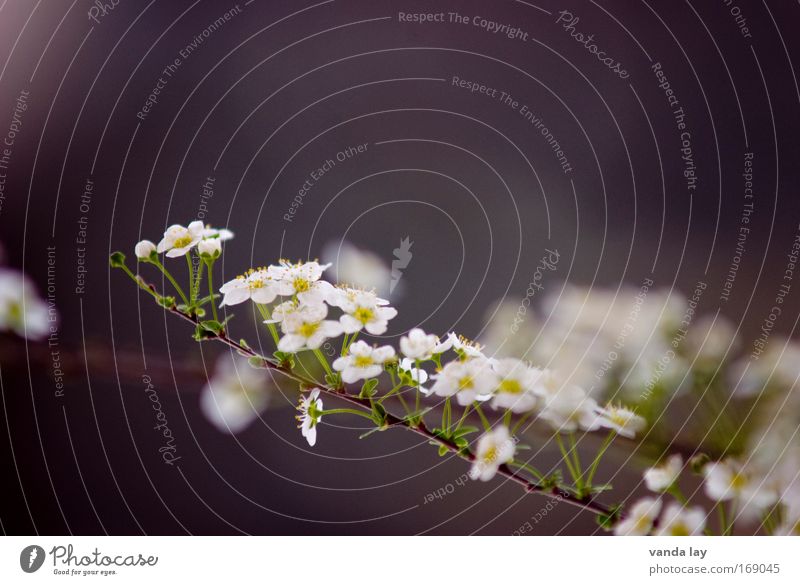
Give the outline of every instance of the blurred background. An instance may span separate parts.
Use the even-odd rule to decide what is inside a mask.
[[[640,490],[641,469],[666,452],[740,453],[752,432],[752,386],[741,404],[731,400],[742,370],[762,339],[780,356],[796,332],[800,296],[793,281],[799,231],[797,41],[792,33],[800,8],[792,2],[505,2],[207,1],[32,2],[5,0],[0,6],[0,225],[4,271],[26,273],[58,326],[40,341],[7,331],[0,339],[1,452],[6,487],[0,514],[4,533],[83,534],[511,534],[530,521],[533,534],[596,534],[594,517],[565,505],[553,505],[506,482],[463,483],[465,466],[399,429],[359,440],[358,419],[325,420],[312,450],[294,426],[295,391],[286,382],[244,375],[224,347],[192,341],[191,330],[159,309],[107,261],[118,248],[133,258],[133,244],[144,237],[157,242],[167,225],[198,220],[235,231],[215,275],[217,283],[280,258],[330,260],[329,278],[374,287],[400,310],[381,342],[394,344],[410,327],[477,338],[499,355],[514,355],[559,368],[599,396],[637,403],[692,308],[676,357],[660,367],[654,418],[683,401],[643,445],[617,443],[599,473],[615,485],[614,503]],[[208,380],[231,375],[254,389],[245,404],[231,397],[232,433],[208,405]],[[244,304],[231,324],[232,336],[272,349]],[[530,429],[543,469],[558,461],[549,437]],[[714,404],[683,390],[687,384],[714,389]],[[642,305],[633,333],[621,335],[634,307]],[[797,361],[783,361],[789,388]],[[773,368],[750,385],[762,389]],[[173,437],[165,446],[162,423]]]

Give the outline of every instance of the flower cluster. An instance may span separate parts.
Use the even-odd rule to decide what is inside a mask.
[[[55,309],[51,311],[46,303],[38,296],[36,288],[32,281],[24,274],[15,270],[0,267],[0,331],[11,331],[30,340],[39,340],[45,338],[56,321]]]
[[[269,402],[269,385],[261,367],[274,367],[301,384],[297,419],[302,436],[314,447],[322,418],[342,414],[366,417],[379,431],[398,424],[421,433],[444,454],[453,453],[471,462],[470,478],[487,482],[499,473],[517,481],[524,473],[527,488],[550,492],[557,488],[582,505],[594,503],[594,495],[611,487],[593,484],[602,456],[617,437],[635,439],[652,432],[664,417],[656,406],[683,387],[675,386],[671,369],[684,370],[690,359],[697,369],[691,386],[723,363],[736,337],[724,319],[697,321],[698,330],[683,330],[689,305],[686,300],[644,287],[632,292],[633,304],[617,306],[618,295],[589,293],[573,287],[560,297],[561,309],[551,308],[550,320],[554,335],[543,335],[533,352],[499,356],[478,343],[451,332],[442,338],[417,327],[400,336],[397,348],[365,338],[385,335],[398,311],[372,290],[330,283],[322,278],[331,265],[313,261],[286,261],[251,269],[221,285],[218,295],[212,285],[213,265],[232,233],[194,222],[187,226],[171,225],[157,245],[145,240],[136,244],[136,258],[161,270],[183,302],[162,295],[125,267],[123,255],[112,255],[112,265],[122,268],[160,304],[196,324],[195,340],[221,339],[249,358],[223,361],[202,395],[202,407],[209,419],[220,428],[235,433],[257,418]],[[601,524],[620,535],[693,535],[710,531],[706,511],[689,503],[679,485],[683,470],[690,467],[702,475],[705,494],[720,510],[720,533],[732,533],[734,522],[760,519],[769,533],[788,534],[800,531],[800,485],[795,476],[800,449],[789,449],[778,464],[759,460],[757,445],[771,440],[765,429],[744,465],[734,458],[685,462],[676,454],[644,472],[644,485],[657,495],[641,499],[623,513],[613,507],[601,515]],[[275,361],[255,353],[245,342],[233,343],[224,322],[217,321],[217,307],[232,307],[250,300],[274,341]],[[541,473],[530,461],[517,458],[526,445],[518,443],[528,424],[548,428],[572,482],[565,482],[562,473]],[[797,403],[786,388],[796,377],[796,360],[787,364],[780,353],[770,372],[776,380],[764,403]],[[607,436],[588,466],[582,467],[577,445],[584,434],[603,430]],[[188,295],[160,261],[160,253],[172,258],[186,255],[189,274]],[[323,409],[322,394],[361,407]],[[743,396],[753,396],[753,383],[744,370],[740,378]],[[208,296],[199,298],[204,266],[207,270]],[[438,411],[442,420],[432,427],[431,418]],[[594,384],[601,379],[619,381],[613,385]],[[403,409],[402,415],[388,412],[390,405]],[[547,368],[536,367],[528,359],[552,365]],[[380,378],[388,379],[388,390],[380,389]],[[202,262],[197,270],[191,259],[192,253]],[[210,305],[214,319],[206,319],[206,304]]]

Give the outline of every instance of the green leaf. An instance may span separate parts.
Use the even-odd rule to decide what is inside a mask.
[[[263,358],[259,356],[249,356],[248,361],[250,366],[256,369],[266,369],[267,367]]]
[[[372,404],[372,410],[375,417],[376,422],[381,425],[385,423],[387,415],[386,411],[381,404],[380,406],[377,402]]]
[[[200,342],[215,339],[216,335],[202,327],[201,325],[197,325],[193,337],[196,341]]]
[[[598,514],[596,517],[597,524],[605,531],[611,531],[616,523],[619,519],[620,512],[623,507],[619,504],[610,507],[609,513]]]
[[[110,255],[109,259],[111,267],[117,268],[121,268],[125,266],[126,256],[121,251],[116,251]]]
[[[162,296],[155,301],[161,306],[168,309],[176,308],[176,301],[175,297],[169,296]]]
[[[591,486],[591,493],[601,493],[603,492],[612,490],[613,488],[612,484],[598,484],[600,485],[595,485]]]
[[[218,334],[224,330],[223,325],[219,322],[215,320],[205,320],[200,323],[202,327],[209,331],[214,332],[212,333]]]
[[[341,381],[339,373],[333,373],[324,375],[324,379],[329,386],[333,388],[337,388],[341,386]]]
[[[449,449],[444,445],[440,445],[439,448],[438,452],[439,456],[444,456],[448,453]]]
[[[463,426],[452,433],[452,438],[460,438],[472,433],[478,432],[480,429],[476,427],[472,426]]]
[[[369,398],[373,397],[377,393],[376,388],[378,385],[378,379],[372,378],[367,380],[363,383],[361,391],[359,395],[360,398]]]
[[[197,306],[199,307],[204,305],[208,303],[213,299],[216,299],[221,297],[221,295],[217,294],[213,294],[215,295],[208,295],[198,301],[197,302]]]
[[[293,369],[295,365],[295,361],[294,354],[280,351],[276,351],[273,355],[282,367],[290,369]]]

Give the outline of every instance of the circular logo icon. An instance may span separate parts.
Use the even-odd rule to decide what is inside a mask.
[[[30,545],[23,549],[20,555],[20,565],[22,570],[27,573],[32,573],[38,570],[43,564],[46,556],[43,548],[37,545]]]

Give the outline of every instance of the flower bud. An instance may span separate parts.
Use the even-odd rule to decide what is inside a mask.
[[[202,258],[203,257],[217,258],[221,253],[221,242],[217,237],[212,239],[207,239],[201,240],[198,244],[198,251]]]
[[[156,247],[154,243],[148,240],[142,240],[136,244],[135,249],[135,254],[139,260],[145,260],[149,259],[152,253],[156,251]]]

